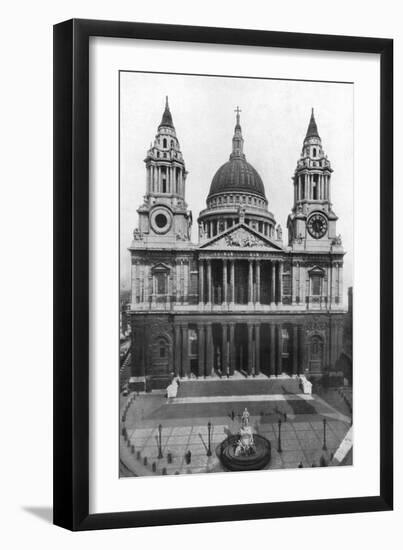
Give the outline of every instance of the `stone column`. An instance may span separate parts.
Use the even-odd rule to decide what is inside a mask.
[[[227,283],[227,261],[225,258],[223,261],[223,300],[222,300],[224,304],[227,304],[228,300]]]
[[[184,302],[188,304],[189,296],[189,276],[190,268],[189,261],[187,258],[184,262],[183,266],[184,274]]]
[[[279,295],[278,302],[281,306],[282,303],[283,293],[283,261],[279,262],[279,293],[278,291]]]
[[[306,331],[304,326],[302,325],[300,328],[300,362],[298,372],[298,374],[304,374],[306,369],[307,369],[307,344]]]
[[[189,376],[190,372],[189,356],[188,351],[188,340],[189,342],[188,333],[188,326],[186,325],[182,325],[182,375],[185,376]]]
[[[175,376],[180,376],[181,374],[181,329],[180,325],[175,325],[175,366],[174,368]]]
[[[234,375],[236,356],[235,351],[235,323],[230,323],[229,327],[230,331],[229,346],[229,365],[230,375]]]
[[[229,368],[228,347],[227,327],[226,323],[222,324],[222,371],[224,375],[230,374],[229,373]]]
[[[198,376],[200,377],[205,376],[205,329],[204,325],[200,324],[198,326]]]
[[[253,326],[252,324],[248,324],[248,354],[247,363],[248,375],[251,376],[253,371]]]
[[[291,263],[291,286],[292,298],[292,302],[293,306],[296,302],[297,288],[298,264],[298,263],[295,264]]]
[[[276,370],[276,374],[279,375],[282,373],[282,329],[281,325],[277,325],[277,359]]]
[[[249,266],[248,285],[248,305],[251,306],[253,302],[253,265],[252,260],[249,260]]]
[[[297,374],[298,370],[298,326],[294,324],[292,332],[292,339],[293,343],[292,350],[292,374]]]
[[[260,260],[257,260],[256,263],[256,292],[255,301],[259,306],[260,304],[261,297],[260,278],[260,270],[261,266],[260,264]]]
[[[150,303],[150,298],[151,300],[156,297],[154,293],[153,295],[153,277],[150,266],[146,266],[147,280],[146,279],[147,291],[147,302]]]
[[[331,309],[332,305],[332,299],[333,295],[332,291],[333,277],[332,264],[330,263],[328,267],[327,274],[327,281],[328,279],[327,287],[328,305],[328,309]]]
[[[337,263],[336,263],[332,265],[332,300],[333,304],[336,304],[337,290]]]
[[[275,330],[276,326],[272,323],[270,326],[270,374],[271,376],[275,374],[275,349],[276,345],[275,334]]]
[[[204,304],[204,264],[203,260],[199,260],[199,303],[200,305]]]
[[[271,287],[271,305],[274,305],[276,302],[276,262],[272,261],[272,268]]]
[[[235,260],[230,260],[230,276],[231,296],[231,304],[234,305],[235,301]]]
[[[207,261],[207,302],[211,307],[212,301],[212,281],[211,277],[212,277],[211,265],[211,261],[209,258]]]
[[[176,267],[175,265],[176,273],[176,300],[179,304],[180,301],[181,289],[180,280],[181,282],[180,273],[180,265],[179,261],[176,261]]]
[[[137,303],[137,262],[133,262],[131,266],[131,300],[132,308],[134,308]]]
[[[206,375],[209,376],[211,375],[214,367],[214,361],[213,363],[214,355],[213,341],[212,332],[212,323],[207,323],[206,326]]]
[[[255,324],[255,373],[256,375],[260,374],[260,324],[258,323],[259,324]]]
[[[330,180],[330,176],[327,176],[326,174],[325,179],[327,188],[328,196],[328,201],[331,202],[331,193]]]

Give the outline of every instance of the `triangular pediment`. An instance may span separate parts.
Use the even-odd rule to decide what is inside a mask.
[[[236,250],[245,249],[282,250],[282,246],[252,229],[247,225],[242,223],[232,227],[223,233],[212,238],[207,241],[200,246],[201,249],[221,249],[226,250],[231,249]]]
[[[158,262],[158,263],[152,266],[151,269],[152,272],[156,272],[160,271],[161,272],[166,271],[170,271],[170,267],[166,264],[161,262]]]

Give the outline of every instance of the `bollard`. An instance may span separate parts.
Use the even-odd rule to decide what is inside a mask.
[[[162,469],[162,475],[167,475],[167,471],[165,467]]]
[[[154,461],[152,464],[152,471],[155,472],[156,472],[156,464]]]

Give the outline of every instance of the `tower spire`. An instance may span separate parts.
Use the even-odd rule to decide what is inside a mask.
[[[169,127],[174,128],[173,120],[172,117],[169,106],[168,100],[168,96],[166,96],[165,108],[159,128],[162,126],[166,126]]]
[[[311,137],[316,137],[320,139],[316,122],[314,115],[314,108],[312,107],[311,111],[311,115],[306,135],[305,139],[307,139]]]
[[[238,158],[245,158],[243,151],[243,145],[244,141],[242,135],[242,130],[240,124],[240,116],[241,110],[238,105],[234,111],[236,114],[236,123],[234,131],[234,135],[232,141],[232,152],[229,159]]]

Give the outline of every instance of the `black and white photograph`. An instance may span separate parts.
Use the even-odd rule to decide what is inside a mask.
[[[353,309],[354,83],[221,76],[124,71],[119,71],[120,312],[119,408],[120,478],[261,470],[273,471],[277,469],[353,466]]]

